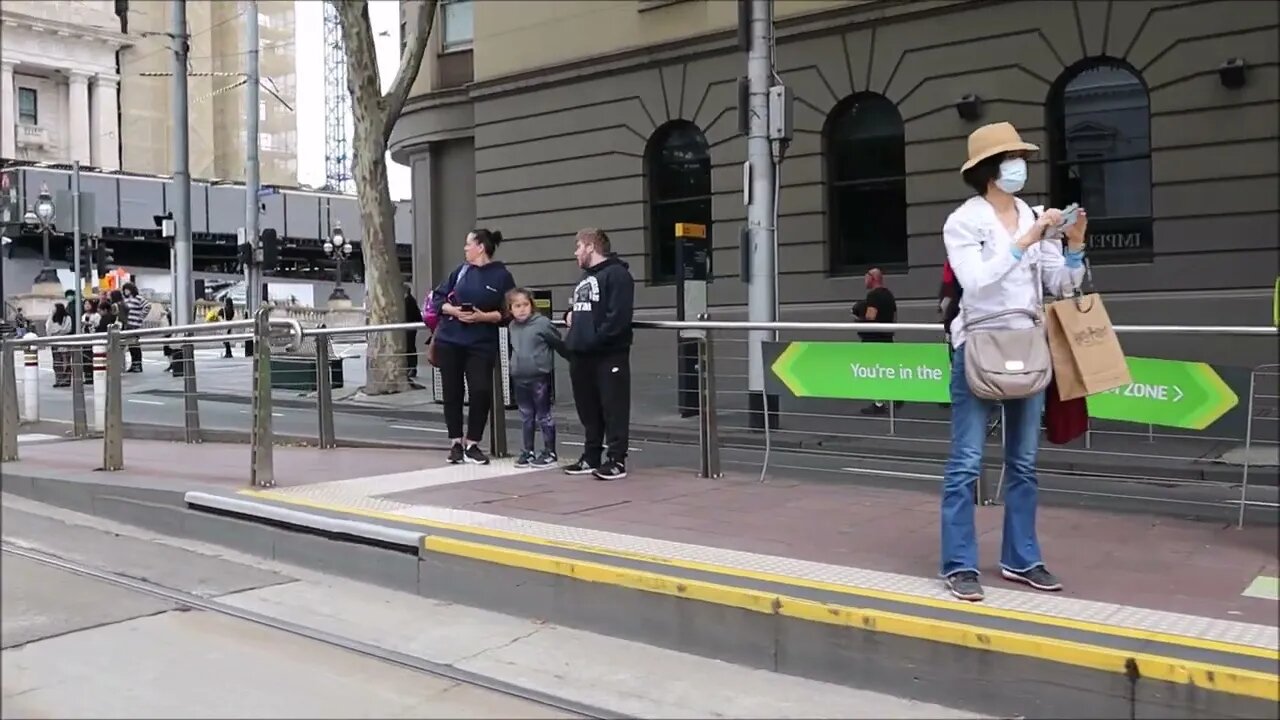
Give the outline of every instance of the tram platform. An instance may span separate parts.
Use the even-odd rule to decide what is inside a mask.
[[[506,460],[485,467],[440,465],[433,453],[277,448],[275,489],[244,490],[245,447],[129,442],[126,471],[108,474],[69,470],[102,446],[94,442],[42,443],[24,447],[22,461],[4,466],[3,489],[39,499],[70,496],[65,483],[95,484],[99,496],[125,497],[125,486],[169,493],[189,516],[238,522],[233,542],[246,543],[258,524],[372,545],[410,559],[389,583],[433,596],[815,679],[933,699],[1004,717],[1274,717],[1280,691],[1277,528],[1260,522],[1248,525],[1056,506],[1040,508],[1041,538],[1050,568],[1067,584],[1062,593],[1037,593],[1002,581],[996,564],[1002,508],[977,508],[987,601],[975,604],[953,600],[936,577],[938,497],[924,492],[734,474],[715,479],[697,478],[687,467],[635,467],[627,480],[609,483],[514,467]],[[133,496],[133,503],[164,504],[157,496]],[[171,522],[178,533],[194,521]]]

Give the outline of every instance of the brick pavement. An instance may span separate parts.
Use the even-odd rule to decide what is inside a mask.
[[[400,502],[459,508],[532,520],[916,576],[936,576],[938,559],[938,497],[933,493],[775,479],[761,485],[756,478],[734,473],[717,480],[701,479],[682,469],[636,469],[625,481],[602,483],[549,471],[414,490],[384,496]],[[1277,623],[1277,602],[1240,595],[1259,574],[1277,575],[1277,528],[1259,525],[1238,530],[1225,520],[1215,523],[1158,516],[1063,507],[1041,507],[1039,517],[1040,536],[1049,567],[1062,577],[1069,597],[1269,625]],[[978,508],[982,568],[988,585],[1021,589],[999,578],[998,563],[1002,507]]]

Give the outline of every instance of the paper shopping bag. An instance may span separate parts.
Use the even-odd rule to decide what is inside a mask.
[[[1131,380],[1125,356],[1100,296],[1095,293],[1050,303],[1047,309],[1047,330],[1055,378],[1060,400],[1067,401],[1084,397],[1130,384]]]

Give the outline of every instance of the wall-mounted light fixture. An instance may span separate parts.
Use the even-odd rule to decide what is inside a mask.
[[[970,122],[975,121],[981,117],[982,111],[982,102],[981,98],[973,94],[967,94],[957,101],[956,106],[957,113],[961,119]]]
[[[1226,88],[1231,89],[1238,89],[1242,87],[1246,84],[1247,69],[1247,62],[1242,58],[1237,57],[1226,60],[1218,69],[1218,73],[1221,85]]]

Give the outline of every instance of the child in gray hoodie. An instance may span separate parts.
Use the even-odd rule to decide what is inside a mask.
[[[555,440],[556,430],[551,408],[551,388],[554,369],[554,353],[566,354],[563,340],[548,318],[534,311],[531,291],[517,287],[506,294],[508,311],[512,319],[509,328],[511,354],[509,367],[513,393],[521,415],[523,435],[523,448],[515,467],[551,467],[558,463]],[[543,450],[535,454],[534,447],[535,433],[539,427],[543,433]]]

